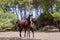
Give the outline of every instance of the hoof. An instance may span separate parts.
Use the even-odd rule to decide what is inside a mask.
[[[22,37],[21,34],[18,36]]]

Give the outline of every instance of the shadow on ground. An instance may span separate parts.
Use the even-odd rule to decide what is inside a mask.
[[[0,38],[0,40],[40,40],[42,39],[37,39],[25,38],[26,39],[22,38],[13,37],[11,38],[6,37],[8,38],[2,37],[4,38]]]

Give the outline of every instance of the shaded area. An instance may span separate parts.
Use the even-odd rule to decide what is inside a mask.
[[[2,38],[0,38],[0,40],[42,40],[40,39],[34,39],[28,38],[24,38],[12,37],[13,38],[6,37],[8,38],[4,37]]]

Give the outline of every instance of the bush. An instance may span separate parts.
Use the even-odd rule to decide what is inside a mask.
[[[15,13],[9,12],[4,13],[4,12],[0,10],[0,16],[1,14],[0,19],[0,30],[6,29],[9,28],[13,28],[17,20],[17,15],[13,14]]]
[[[39,29],[41,30],[38,30],[42,32],[43,31],[48,31],[49,27],[50,26],[45,26]]]

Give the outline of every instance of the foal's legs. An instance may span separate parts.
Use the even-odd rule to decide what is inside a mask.
[[[34,31],[32,27],[31,27],[26,30],[28,31],[27,36],[31,37],[30,36],[30,29],[32,31],[33,37],[34,39]]]
[[[29,36],[30,38],[30,28],[28,28],[27,31],[27,38]]]
[[[28,32],[30,38],[30,29],[28,29]]]
[[[33,34],[33,39],[34,37],[34,31],[32,27],[29,29],[31,30]]]

